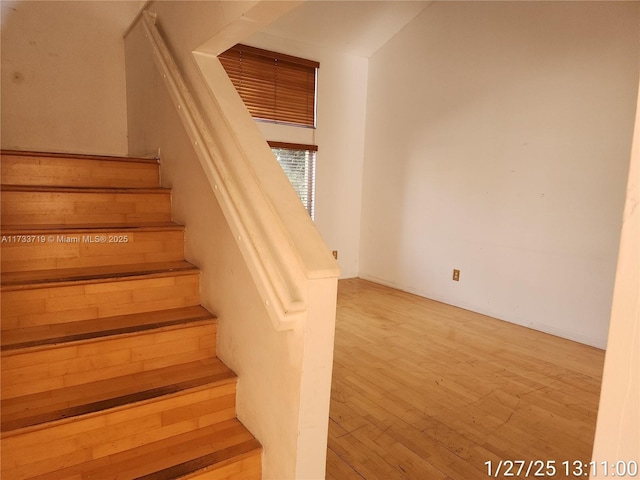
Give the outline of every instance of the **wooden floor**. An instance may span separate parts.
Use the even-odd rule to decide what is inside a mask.
[[[564,461],[590,461],[594,435],[604,356],[604,351],[361,280],[351,279],[339,282],[334,369],[331,402],[327,467],[327,479],[339,480],[360,479],[461,480],[488,479],[486,462],[491,462],[491,477],[505,478],[495,473],[499,460],[527,461],[522,473],[511,478],[524,478],[530,461],[554,462],[558,473],[543,478],[566,478]]]

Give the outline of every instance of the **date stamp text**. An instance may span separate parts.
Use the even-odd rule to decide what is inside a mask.
[[[501,460],[484,462],[488,477],[495,478],[527,478],[531,477],[550,478],[559,475],[578,478],[595,478],[599,477],[606,478],[630,478],[637,477],[639,473],[638,462],[634,460],[613,462],[599,461],[584,462],[580,460],[567,460],[563,461],[549,460]]]

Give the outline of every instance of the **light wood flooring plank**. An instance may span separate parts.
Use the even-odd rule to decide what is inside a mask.
[[[337,321],[327,463],[327,479],[399,479],[470,480],[487,478],[485,461],[514,460],[555,460],[559,467],[564,460],[589,462],[594,436],[604,351],[358,279],[348,279],[339,282]],[[566,478],[560,468],[556,478]]]

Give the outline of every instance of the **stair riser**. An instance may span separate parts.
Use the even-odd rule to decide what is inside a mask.
[[[99,415],[91,415],[32,431],[11,435],[3,440],[3,478],[19,479],[28,478],[127,450],[235,417],[235,383],[233,383],[142,404],[134,404],[128,407],[105,412]]]
[[[131,187],[138,188],[159,186],[159,167],[157,163],[130,161],[63,158],[39,156],[2,155],[1,170],[3,184],[10,185],[67,186],[78,187],[115,187],[122,188]]]
[[[247,458],[214,470],[202,472],[180,477],[180,480],[261,480],[261,456],[259,452]]]
[[[63,323],[91,319],[199,305],[199,274],[190,272],[186,274],[152,278],[112,281],[101,283],[96,283],[28,289],[17,289],[2,292],[2,329],[12,329],[40,325]]]
[[[6,399],[111,378],[147,371],[171,365],[201,360],[215,356],[216,332],[216,325],[211,321],[197,326],[168,328],[161,330],[85,342],[72,346],[48,348],[28,351],[24,353],[5,353],[2,357],[2,399]]]
[[[71,192],[39,192],[3,191],[1,195],[2,207],[2,225],[43,225],[50,224],[73,225],[95,225],[112,223],[132,225],[143,223],[166,222],[171,220],[171,207],[170,192],[131,193]]]
[[[184,234],[181,230],[133,232],[128,230],[90,230],[65,232],[61,230],[21,234],[14,232],[2,235],[1,252],[1,269],[6,272],[43,270],[50,269],[101,266],[115,264],[138,264],[182,260],[184,256]]]

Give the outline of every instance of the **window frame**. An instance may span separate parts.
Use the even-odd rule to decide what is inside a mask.
[[[305,168],[310,170],[308,173],[308,181],[306,186],[307,190],[307,195],[308,203],[306,206],[304,202],[300,197],[301,202],[309,214],[312,220],[314,220],[315,214],[315,183],[316,177],[315,173],[316,169],[316,154],[319,148],[315,145],[273,141],[266,141],[271,149],[282,149],[286,150],[312,152],[313,156],[310,160],[311,165],[306,165]],[[288,177],[290,182],[298,194],[296,187],[293,181]],[[284,174],[288,172],[283,168]]]

